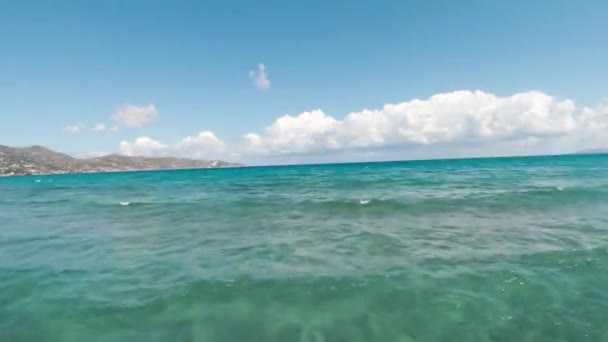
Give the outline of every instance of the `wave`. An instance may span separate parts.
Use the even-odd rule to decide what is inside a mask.
[[[550,205],[566,205],[580,203],[602,203],[608,199],[608,189],[590,188],[572,188],[554,187],[549,188],[502,191],[491,193],[475,193],[460,196],[454,195],[441,197],[437,196],[419,197],[406,197],[400,198],[396,196],[389,198],[362,198],[357,200],[345,199],[319,200],[305,200],[293,204],[309,206],[350,207],[359,208],[364,204],[366,208],[381,207],[394,207],[431,206],[436,205],[440,207],[463,207],[467,206],[482,207],[498,207],[511,206],[516,207],[521,206],[542,207]]]
[[[98,210],[106,208],[110,210],[121,207],[128,207],[139,210],[153,211],[161,214],[168,210],[178,212],[196,210],[205,210],[207,215],[238,212],[243,211],[261,214],[269,213],[274,215],[296,211],[309,215],[319,214],[349,214],[390,215],[408,213],[419,215],[447,212],[474,210],[482,212],[506,212],[524,210],[543,210],[568,207],[580,208],[605,203],[608,199],[608,187],[566,187],[555,186],[506,190],[476,189],[467,188],[457,189],[449,188],[442,192],[437,189],[427,189],[417,193],[410,189],[403,191],[399,188],[392,191],[370,192],[363,196],[360,191],[324,192],[320,191],[300,192],[272,192],[236,194],[217,192],[196,198],[187,194],[163,197],[144,192],[138,192],[144,196],[133,195],[130,191],[124,191],[114,197],[111,193],[107,193],[85,197],[70,193],[60,197],[54,196],[29,196],[19,199],[12,196],[11,202],[19,202],[23,205],[40,207],[47,205],[52,207],[70,205],[84,209]]]

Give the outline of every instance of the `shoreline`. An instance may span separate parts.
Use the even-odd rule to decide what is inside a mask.
[[[186,170],[218,169],[235,168],[248,167],[245,165],[235,165],[233,166],[209,167],[196,167],[174,168],[165,168],[143,169],[135,169],[113,170],[101,170],[87,171],[65,172],[38,173],[24,174],[0,174],[0,178],[21,177],[45,176],[62,175],[77,175],[90,174],[113,173],[119,173],[142,172],[152,172]]]

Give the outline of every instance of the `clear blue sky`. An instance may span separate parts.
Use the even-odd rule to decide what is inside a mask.
[[[201,131],[211,131],[227,144],[236,145],[248,131],[260,134],[280,116],[319,109],[340,121],[349,113],[368,109],[381,109],[384,104],[402,102],[457,90],[480,90],[501,97],[535,89],[560,99],[572,99],[578,106],[595,106],[608,96],[608,1],[283,1],[45,1],[0,1],[0,144],[13,145],[40,144],[75,155],[118,150],[119,142],[145,135],[168,145]],[[154,104],[159,119],[141,128],[122,127],[118,132],[66,134],[64,126],[82,124],[90,127],[100,122],[112,126],[111,116],[122,105],[145,106]],[[266,91],[255,88],[248,73],[263,62],[271,85]]]

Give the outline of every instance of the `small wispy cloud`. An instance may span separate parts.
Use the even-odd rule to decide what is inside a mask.
[[[73,125],[66,125],[63,129],[64,133],[71,134],[79,134],[84,127],[83,125],[79,124],[75,124]]]
[[[117,108],[111,117],[112,122],[108,123],[100,122],[94,125],[86,125],[81,123],[65,125],[63,129],[64,133],[74,135],[87,132],[101,133],[112,132],[118,132],[122,127],[133,128],[141,128],[149,124],[158,118],[158,111],[154,104],[150,104],[145,106],[139,106],[126,104]]]
[[[93,127],[93,131],[98,132],[105,132],[107,128],[105,124],[101,123],[99,123]]]
[[[258,66],[257,70],[250,70],[249,75],[252,82],[255,87],[259,90],[265,90],[269,89],[271,85],[271,81],[269,79],[267,74],[265,65],[261,62]]]
[[[104,123],[97,123],[96,125],[88,126],[84,124],[78,123],[80,124],[72,124],[64,126],[63,131],[64,133],[74,135],[83,133],[82,134],[90,132],[99,133],[114,132],[118,132],[121,126],[115,125],[110,126]]]
[[[133,128],[140,128],[145,126],[156,120],[158,116],[158,111],[153,104],[145,106],[125,105],[118,108],[112,117],[112,119],[116,125],[128,127]]]

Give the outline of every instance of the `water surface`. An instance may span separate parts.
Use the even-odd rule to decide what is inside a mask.
[[[375,163],[17,177],[0,179],[0,341],[590,341],[608,341],[608,155]]]

